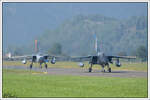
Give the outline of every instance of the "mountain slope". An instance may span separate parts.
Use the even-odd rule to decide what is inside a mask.
[[[130,18],[126,20],[117,20],[117,19],[104,16],[100,15],[79,15],[67,20],[57,28],[54,30],[47,30],[43,35],[39,36],[40,46],[45,49],[45,51],[52,47],[53,44],[57,42],[61,44],[63,49],[63,52],[68,55],[84,55],[93,54],[94,52],[94,38],[93,34],[96,34],[98,38],[98,41],[100,49],[104,51],[107,54],[112,54],[114,55],[119,53],[120,52],[124,52],[128,55],[132,54],[140,45],[145,45],[143,46],[147,47],[147,17],[143,16],[135,16]]]

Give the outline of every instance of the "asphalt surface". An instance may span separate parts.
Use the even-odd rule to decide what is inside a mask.
[[[101,70],[95,69],[93,69],[93,71],[89,73],[88,70],[89,69],[81,68],[57,68],[51,67],[53,68],[48,68],[47,73],[49,75],[69,75],[84,76],[93,76],[108,77],[142,77],[147,78],[147,74],[149,73],[142,71],[116,71],[112,69],[112,72],[111,73],[107,72],[101,72]],[[19,66],[3,66],[4,69],[22,69],[29,70],[29,67]],[[33,70],[39,72],[39,71],[42,72],[46,71],[45,68],[41,69],[37,67],[33,67],[32,71]]]

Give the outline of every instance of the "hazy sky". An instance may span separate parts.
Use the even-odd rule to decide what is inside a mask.
[[[49,29],[53,29],[60,25],[63,21],[76,15],[83,14],[87,15],[90,14],[99,14],[120,19],[126,19],[131,16],[147,16],[147,3],[3,3],[3,46],[7,48],[7,45],[15,44],[19,45],[26,44],[30,42],[40,34]]]

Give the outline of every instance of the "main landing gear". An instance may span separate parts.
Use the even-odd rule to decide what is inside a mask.
[[[32,68],[33,62],[32,62],[29,67],[30,67],[30,71]]]
[[[31,70],[33,66],[33,62],[32,62],[29,67],[30,69]],[[48,66],[45,62],[45,68],[47,71]],[[42,69],[42,64],[40,64],[40,68]]]
[[[89,72],[92,72],[92,68],[89,68]]]
[[[92,72],[92,63],[89,69],[89,72]]]
[[[107,64],[108,72],[111,72],[111,67],[110,69],[108,62]]]
[[[47,64],[45,64],[45,68],[47,69]]]
[[[104,70],[105,65],[101,65],[102,67],[102,68],[101,72],[105,72],[105,68]],[[108,72],[111,72],[111,67],[110,69],[109,64],[107,64],[108,70]],[[89,68],[89,72],[92,72],[92,63],[91,66]]]
[[[110,69],[109,67],[108,72],[111,72],[111,68]]]

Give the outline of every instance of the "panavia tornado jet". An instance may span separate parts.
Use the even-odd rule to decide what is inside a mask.
[[[97,38],[95,34],[95,49],[97,54],[95,55],[86,56],[82,57],[71,57],[71,60],[74,61],[79,61],[80,62],[79,65],[80,67],[84,67],[84,64],[81,62],[85,61],[89,61],[90,67],[89,68],[89,72],[92,72],[92,66],[95,64],[101,65],[102,69],[102,72],[106,72],[105,71],[104,67],[107,66],[107,71],[110,72],[111,72],[111,66],[110,68],[109,63],[113,63],[113,59],[116,59],[116,66],[119,67],[121,66],[121,64],[119,60],[120,58],[123,59],[134,59],[137,57],[129,56],[114,56],[110,55],[110,56],[105,55],[102,51],[101,53],[99,49],[98,51],[97,44]]]
[[[34,55],[30,55],[20,56],[16,56],[11,59],[16,60],[22,60],[22,63],[25,64],[28,62],[26,61],[30,61],[31,63],[29,67],[30,67],[31,70],[33,66],[33,63],[39,63],[40,67],[41,68],[42,68],[42,64],[44,64],[46,69],[47,69],[47,64],[49,61],[53,64],[55,64],[57,57],[48,55],[44,55],[43,53],[43,55],[38,53],[39,54]]]
[[[33,66],[33,63],[39,63],[41,69],[42,67],[42,63],[43,65],[44,63],[46,70],[48,66],[47,65],[48,62],[51,62],[51,64],[55,64],[56,60],[58,61],[62,61],[66,58],[62,57],[54,56],[46,54],[37,53],[32,55],[17,56],[12,56],[8,59],[10,59],[14,61],[18,61],[16,60],[22,61],[23,64],[26,64],[28,60],[29,61],[31,62],[31,63],[29,67],[30,67],[31,70]],[[37,40],[35,40],[35,52],[38,52],[37,44]]]

